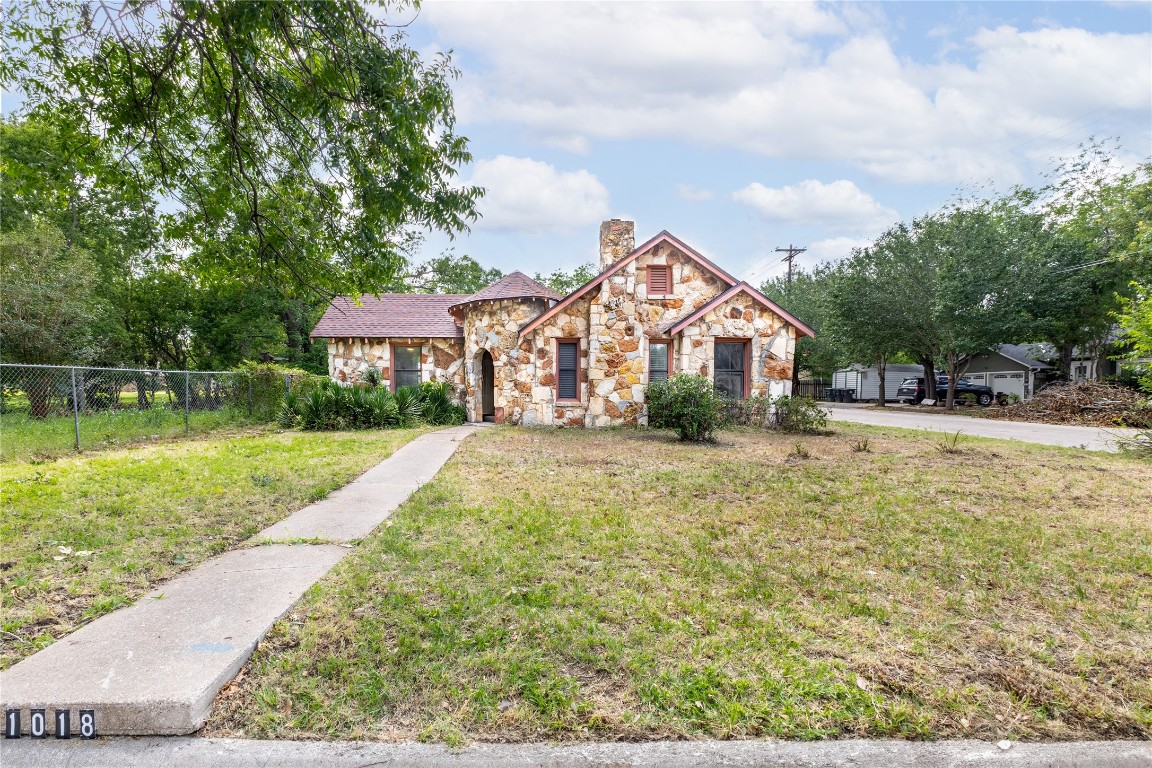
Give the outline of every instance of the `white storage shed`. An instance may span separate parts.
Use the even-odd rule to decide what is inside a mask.
[[[853,364],[852,366],[833,372],[831,387],[842,389],[855,389],[857,400],[872,400],[879,401],[879,373],[876,367]],[[908,377],[923,377],[923,367],[919,365],[899,364],[890,364],[885,367],[885,400],[893,402],[897,401],[897,391],[902,381]]]

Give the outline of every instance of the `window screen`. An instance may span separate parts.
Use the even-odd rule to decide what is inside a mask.
[[[745,397],[744,385],[745,381],[745,358],[746,342],[716,342],[714,366],[715,373],[714,384],[717,391],[723,396],[733,398],[741,398]]]
[[[579,342],[560,341],[558,345],[558,399],[569,400],[578,399],[578,370]]]
[[[647,292],[651,295],[667,295],[670,291],[670,266],[649,266],[647,272]]]
[[[669,376],[669,343],[665,341],[649,341],[649,382],[666,381]]]
[[[393,389],[405,386],[419,386],[421,382],[420,363],[420,347],[413,346],[411,347],[393,347],[392,374]]]

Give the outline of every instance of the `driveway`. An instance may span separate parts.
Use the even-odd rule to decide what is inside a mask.
[[[1116,428],[1112,429],[1019,422],[985,419],[956,414],[943,413],[922,407],[888,405],[883,411],[865,404],[841,404],[827,403],[822,405],[831,412],[830,420],[940,432],[954,433],[958,430],[964,435],[994,438],[1066,447],[1076,447],[1102,451],[1117,451],[1116,437],[1134,435],[1137,430]]]

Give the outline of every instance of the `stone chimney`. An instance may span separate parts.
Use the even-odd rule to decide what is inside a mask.
[[[613,219],[602,222],[600,229],[600,271],[602,272],[633,251],[635,247],[635,225],[633,221]]]

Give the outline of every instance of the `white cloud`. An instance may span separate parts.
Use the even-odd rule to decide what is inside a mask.
[[[708,189],[696,187],[690,184],[683,183],[679,183],[674,187],[679,198],[695,202],[701,202],[709,200],[713,198],[713,192]]]
[[[537,160],[500,155],[490,160],[476,162],[470,183],[484,187],[487,191],[478,206],[483,217],[474,225],[477,229],[514,232],[529,234],[566,233],[606,218],[609,210],[609,192],[596,176],[585,170],[567,172],[558,170],[550,164]]]
[[[836,237],[816,241],[810,245],[804,259],[805,263],[813,265],[825,262],[830,262],[834,263],[848,257],[854,249],[868,247],[874,242],[875,238],[863,237]]]
[[[826,184],[809,178],[793,186],[771,188],[755,182],[731,194],[733,200],[752,206],[765,220],[795,224],[816,224],[835,232],[857,232],[883,228],[899,219],[898,212],[882,205],[849,180],[837,180]]]
[[[582,151],[588,139],[671,139],[801,160],[846,161],[880,178],[908,184],[995,178],[1014,182],[1028,169],[1027,149],[1040,145],[1053,152],[1092,133],[1123,136],[1128,145],[1149,146],[1152,99],[1152,34],[1099,33],[1067,28],[987,28],[962,41],[936,39],[941,47],[960,45],[962,57],[933,56],[921,62],[897,55],[885,35],[882,21],[850,4],[830,8],[812,3],[659,3],[426,3],[423,16],[436,27],[443,46],[465,49],[470,63],[456,91],[461,122],[509,122],[527,126],[545,141]]]

